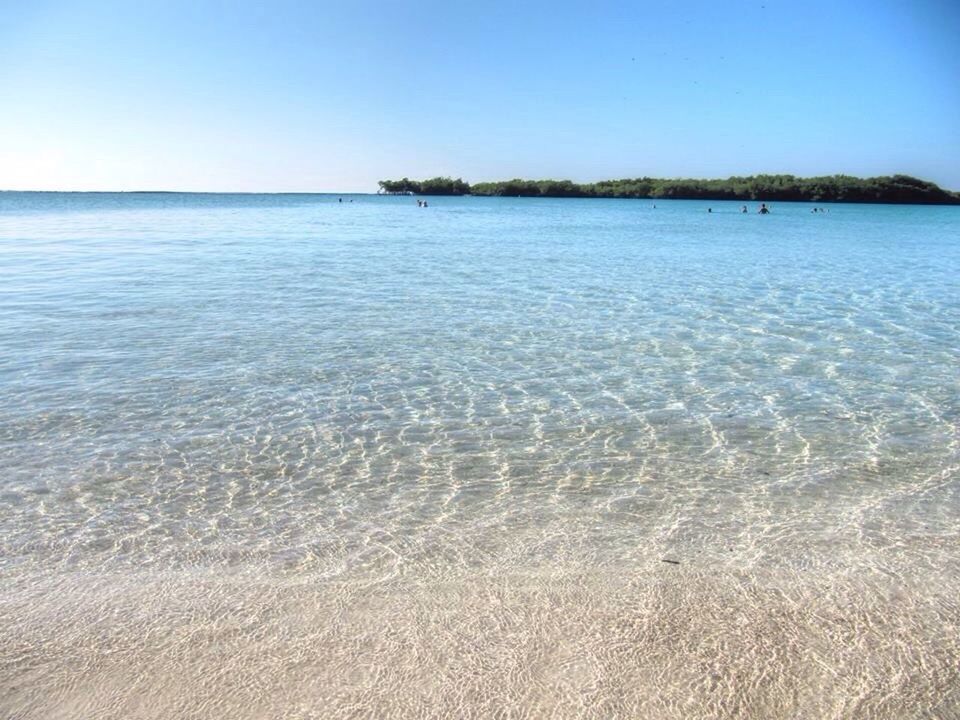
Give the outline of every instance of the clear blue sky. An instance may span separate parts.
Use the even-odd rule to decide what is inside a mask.
[[[905,172],[960,190],[960,2],[956,0],[844,0],[721,2],[377,2],[182,2],[0,1],[0,189],[157,189],[270,191],[374,191],[378,178],[453,175],[472,181],[527,177],[557,177],[580,181],[645,175],[711,177],[768,172],[872,175]]]

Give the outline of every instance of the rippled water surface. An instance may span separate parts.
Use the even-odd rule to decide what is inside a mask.
[[[822,216],[806,205],[781,203],[765,218],[725,203],[437,198],[422,210],[409,198],[290,196],[77,195],[1,193],[0,198],[0,716],[14,718],[542,718],[950,718],[960,709],[960,208],[834,205]]]

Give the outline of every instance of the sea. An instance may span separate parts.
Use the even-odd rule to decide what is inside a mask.
[[[0,192],[0,717],[13,719],[526,718],[960,718],[960,207],[774,203],[766,216],[752,203],[705,201],[435,197],[425,209],[409,196]]]

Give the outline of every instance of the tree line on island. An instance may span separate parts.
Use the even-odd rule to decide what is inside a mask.
[[[510,197],[692,199],[884,203],[935,204],[960,204],[960,194],[944,190],[934,183],[903,175],[864,178],[842,175],[802,178],[791,175],[756,175],[723,179],[659,179],[646,177],[631,179],[607,180],[594,183],[577,183],[567,180],[514,180],[470,184],[459,178],[438,177],[420,181],[408,179],[379,181],[380,193],[389,194],[505,196]]]

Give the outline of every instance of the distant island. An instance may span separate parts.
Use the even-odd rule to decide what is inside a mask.
[[[438,177],[420,181],[407,179],[379,181],[380,193],[390,194],[506,196],[511,197],[679,199],[765,201],[840,202],[918,204],[960,204],[960,194],[942,189],[934,183],[903,175],[864,178],[842,175],[802,178],[791,175],[756,175],[723,179],[670,179],[642,178],[610,180],[583,184],[565,180],[528,180],[518,179],[470,184],[459,178]]]

